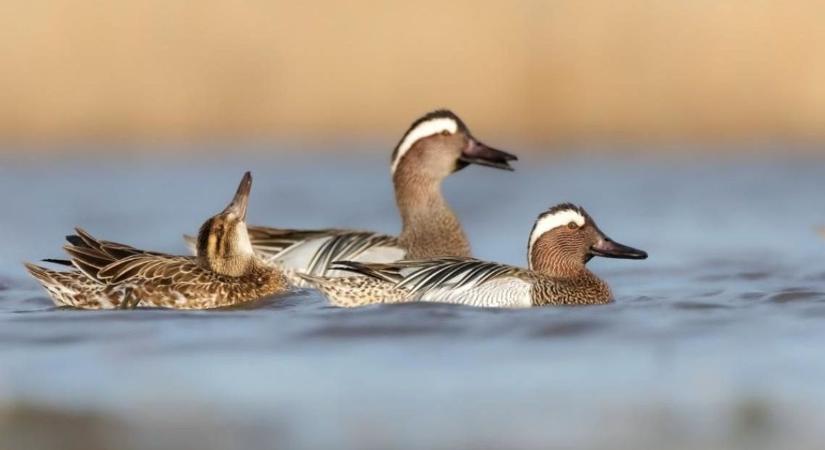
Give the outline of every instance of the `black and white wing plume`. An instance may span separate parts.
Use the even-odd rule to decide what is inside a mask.
[[[408,260],[385,264],[373,264],[348,261],[340,261],[333,264],[332,269],[352,272],[378,279],[392,284],[396,287],[409,291],[412,301],[423,301],[457,303],[479,306],[530,306],[530,283],[525,275],[526,271],[516,267],[470,258],[461,258],[451,257],[421,260]]]
[[[341,275],[329,272],[331,263],[341,259],[369,262],[390,262],[402,259],[406,252],[398,243],[395,237],[371,232],[333,229],[327,230],[287,230],[252,227],[249,232],[254,250],[269,262],[313,276],[336,276]]]

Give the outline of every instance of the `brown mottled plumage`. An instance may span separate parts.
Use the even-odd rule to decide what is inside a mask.
[[[27,269],[44,286],[56,305],[87,309],[154,307],[182,309],[205,309],[232,306],[278,294],[287,290],[287,280],[281,272],[258,259],[253,253],[244,223],[251,184],[251,175],[247,172],[241,182],[234,199],[225,210],[205,222],[198,235],[198,257],[175,256],[141,250],[125,245],[97,239],[78,227],[75,234],[67,237],[69,244],[63,247],[71,257],[70,261],[51,261],[73,266],[76,270],[63,272],[51,270],[31,264],[26,264]]]
[[[523,307],[553,305],[588,305],[612,302],[612,295],[607,284],[587,269],[585,264],[594,256],[635,259],[643,259],[648,256],[645,252],[618,244],[603,234],[584,210],[571,204],[563,204],[552,208],[539,216],[531,233],[528,249],[529,270],[521,268],[463,257],[408,260],[384,264],[367,264],[356,262],[337,262],[334,269],[351,271],[368,278],[354,277],[331,278],[313,277],[308,279],[337,306],[351,307],[377,303],[393,303],[417,301],[455,303],[483,307]]]
[[[397,237],[365,231],[335,229],[319,230],[295,230],[250,226],[249,232],[254,251],[268,262],[282,268],[296,286],[309,286],[298,274],[317,276],[339,276],[345,274],[329,268],[335,260],[374,262],[391,262],[406,258],[419,258],[445,256],[470,256],[470,246],[458,219],[442,195],[441,184],[445,178],[470,164],[478,164],[512,171],[509,161],[518,159],[513,155],[488,147],[475,139],[460,118],[450,111],[438,110],[425,115],[413,123],[396,146],[392,158],[392,177],[396,199],[403,225],[402,233]],[[195,240],[188,237],[190,244]]]

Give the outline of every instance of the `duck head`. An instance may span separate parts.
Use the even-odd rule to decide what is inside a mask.
[[[234,198],[224,210],[207,220],[200,228],[197,241],[197,253],[199,262],[202,266],[219,274],[235,277],[244,275],[254,263],[254,252],[249,238],[245,221],[252,180],[251,173],[246,171],[238,187]]]
[[[438,110],[427,114],[415,121],[405,134],[393,152],[391,169],[394,177],[401,172],[410,171],[436,179],[442,179],[470,164],[476,164],[506,170],[514,170],[508,162],[518,160],[515,155],[487,146],[474,137],[461,119],[450,110]]]
[[[628,259],[647,259],[647,252],[615,242],[603,233],[583,208],[568,203],[564,203],[551,208],[539,216],[532,230],[528,247],[529,268],[553,276],[572,276],[582,271],[586,263],[594,256]]]

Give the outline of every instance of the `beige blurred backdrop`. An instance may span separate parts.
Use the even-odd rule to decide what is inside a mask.
[[[215,1],[139,0],[7,0],[0,3],[0,135],[3,142],[57,142],[101,139],[158,140],[248,137],[318,139],[367,136],[398,137],[416,116],[441,105],[455,109],[478,134],[512,136],[543,143],[566,141],[622,141],[639,142],[777,139],[816,142],[825,139],[825,2],[809,0],[573,1],[341,1],[289,2],[266,0]]]

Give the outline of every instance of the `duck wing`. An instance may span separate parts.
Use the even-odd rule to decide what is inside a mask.
[[[141,250],[127,245],[109,241],[99,240],[78,226],[75,230],[76,234],[65,236],[68,243],[63,248],[70,256],[70,263],[87,276],[98,281],[104,281],[100,274],[101,270],[121,260],[136,256],[169,257],[166,254]],[[60,260],[52,260],[52,262],[65,263]]]
[[[496,306],[504,306],[503,302],[494,298],[511,294],[504,291],[499,292],[499,288],[516,289],[520,301],[522,297],[529,298],[529,274],[526,270],[512,266],[470,258],[450,257],[418,260],[407,260],[384,264],[373,264],[348,261],[339,261],[333,264],[333,269],[352,272],[381,280],[408,291],[413,300],[424,301],[435,301]]]
[[[194,258],[182,256],[143,254],[137,254],[115,261],[99,270],[96,277],[101,281],[110,285],[124,283],[136,279],[140,279],[142,283],[150,284],[156,281],[164,280],[161,282],[168,285],[203,284],[211,283],[215,275],[199,266]]]
[[[342,260],[380,262],[390,262],[402,259],[407,252],[393,236],[366,231],[335,229],[311,230],[295,230],[260,227],[249,227],[250,240],[256,253],[268,262],[309,275],[326,276],[338,276],[328,270],[334,261]]]

